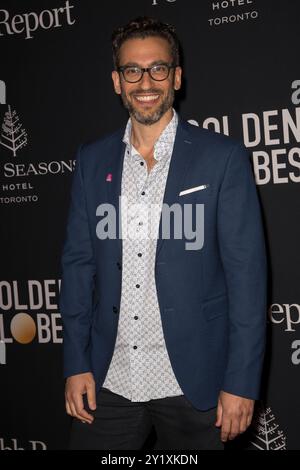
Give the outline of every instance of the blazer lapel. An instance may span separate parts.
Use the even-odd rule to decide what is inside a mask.
[[[186,173],[191,161],[193,145],[190,134],[187,127],[184,122],[179,118],[178,126],[173,149],[166,185],[163,202],[165,204],[172,205],[178,200],[179,188],[184,187],[184,181]],[[162,222],[162,218],[160,218],[159,231],[159,237],[157,243],[156,257],[157,257],[164,241],[161,236]]]
[[[107,197],[108,203],[112,205],[115,209],[116,213],[116,234],[121,257],[122,257],[122,240],[120,230],[121,226],[120,213],[120,209],[119,205],[121,193],[122,175],[124,157],[126,145],[122,140],[124,133],[124,128],[116,137],[110,150],[110,157],[107,164],[106,171],[106,179]]]

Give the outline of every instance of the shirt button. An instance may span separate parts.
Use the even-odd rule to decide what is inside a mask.
[[[141,161],[140,164],[142,167],[144,164],[144,162]]]
[[[138,225],[141,226],[143,225],[143,222],[141,220]]]
[[[142,191],[141,195],[145,195],[145,191]]]
[[[136,284],[136,288],[140,288],[140,285],[138,284]]]
[[[138,257],[142,257],[142,253],[138,253]]]
[[[136,321],[139,317],[138,316],[134,316],[134,318]]]
[[[137,349],[137,348],[136,344],[134,347],[133,345],[133,349]]]

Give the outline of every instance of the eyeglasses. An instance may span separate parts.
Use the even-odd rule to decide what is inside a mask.
[[[158,64],[147,68],[143,68],[136,66],[122,66],[117,69],[120,73],[121,72],[126,82],[130,83],[134,83],[139,82],[142,78],[145,72],[148,72],[151,78],[156,81],[163,81],[167,79],[172,68],[176,68],[176,65],[172,65],[161,63],[163,64]]]

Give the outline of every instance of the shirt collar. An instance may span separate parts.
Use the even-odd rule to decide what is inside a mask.
[[[177,128],[178,124],[178,116],[174,108],[172,108],[173,112],[173,116],[171,120],[162,132],[156,142],[155,141],[154,150],[156,150],[160,144],[164,144],[163,147],[168,146],[173,146],[175,138]],[[131,118],[129,118],[126,127],[125,132],[123,138],[123,142],[130,148],[130,152],[132,155],[136,155],[136,151],[132,145],[130,140],[131,136],[131,132],[132,126]],[[160,155],[155,151],[154,155],[157,160],[159,160]]]

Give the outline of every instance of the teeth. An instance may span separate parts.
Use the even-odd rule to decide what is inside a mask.
[[[144,96],[136,96],[136,99],[140,101],[151,101],[156,99],[160,96],[158,95],[148,95]]]

